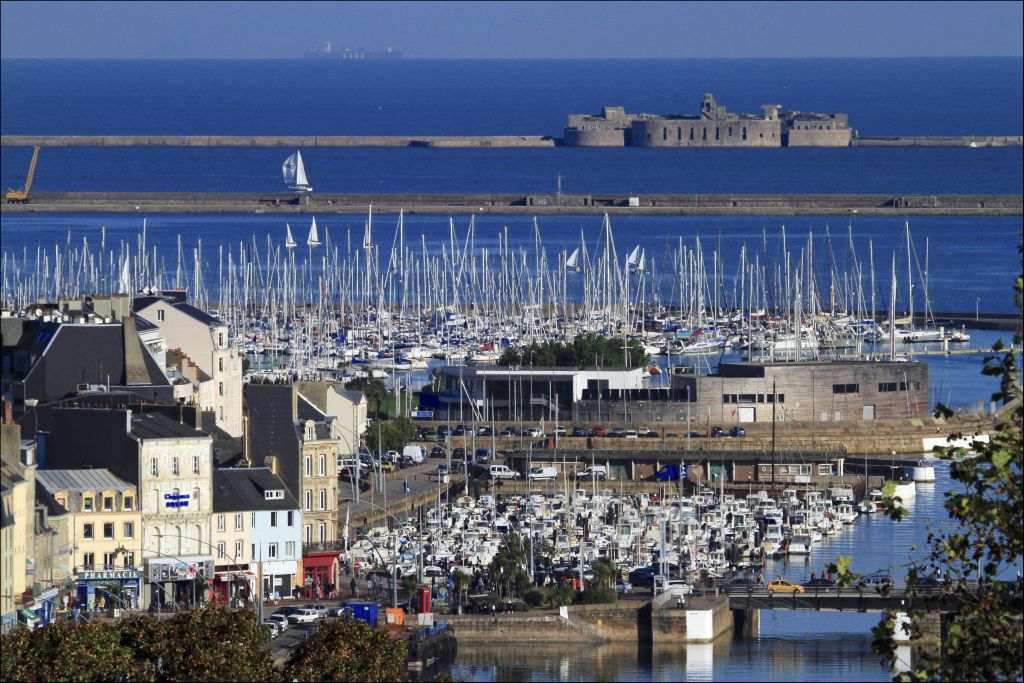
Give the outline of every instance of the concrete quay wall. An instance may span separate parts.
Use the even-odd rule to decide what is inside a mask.
[[[862,147],[961,147],[965,146],[988,147],[1024,146],[1024,136],[868,136],[851,138],[849,146]]]
[[[533,195],[509,194],[342,194],[320,193],[299,196],[284,193],[66,192],[32,192],[28,204],[1,204],[4,212],[115,212],[324,214],[329,213],[363,213],[371,204],[378,213],[412,212],[441,214],[576,215],[591,214],[704,215],[824,215],[849,214],[878,215],[1024,215],[1024,195],[754,195]]]
[[[512,148],[519,147],[540,148],[556,146],[558,139],[548,136],[525,135],[445,136],[358,136],[354,135],[328,136],[311,135],[307,136],[235,136],[199,135],[181,136],[159,135],[0,135],[0,146],[83,147],[287,147],[303,148],[324,147],[440,147],[463,148]]]

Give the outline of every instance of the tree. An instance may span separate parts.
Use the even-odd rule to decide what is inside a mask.
[[[590,333],[578,335],[569,343],[551,340],[539,344],[535,342],[521,349],[510,347],[505,350],[496,363],[502,366],[517,365],[541,367],[568,367],[599,366],[609,368],[632,368],[641,367],[647,364],[648,357],[639,341],[632,339],[612,338]]]
[[[1022,473],[1024,466],[1024,407],[1021,390],[1019,357],[1012,349],[1005,351],[1000,339],[993,347],[994,354],[985,358],[982,373],[999,379],[999,389],[991,398],[1003,402],[1002,415],[994,421],[989,442],[973,441],[971,447],[977,457],[966,457],[967,449],[959,447],[936,448],[939,457],[950,459],[950,477],[963,486],[947,492],[945,506],[954,525],[951,530],[930,530],[928,557],[911,569],[906,579],[911,592],[922,571],[945,577],[945,590],[960,599],[960,608],[951,617],[942,652],[923,652],[910,672],[897,674],[895,680],[1020,680],[1024,674],[1024,651],[1018,578],[1015,597],[1007,597],[1007,584],[994,580],[1003,569],[1016,565],[1024,554]],[[875,651],[893,664],[895,660],[894,611],[873,629]],[[1018,311],[1024,312],[1024,277],[1016,277],[1013,297]],[[885,503],[886,512],[897,521],[907,513],[897,499]],[[843,558],[833,567],[847,583],[853,575],[848,570],[849,558]],[[920,630],[912,618],[920,612],[911,615],[910,636],[919,636]],[[953,414],[942,404],[936,410],[937,415],[948,417]],[[1019,348],[1024,335],[1018,327],[1013,344]],[[960,433],[950,434],[950,442],[964,437]]]
[[[275,670],[269,651],[264,648],[267,635],[265,628],[259,624],[257,614],[251,609],[236,611],[218,605],[207,605],[200,609],[178,614],[163,625],[160,680],[175,681],[216,680],[239,681],[263,681],[278,680],[280,674]]]
[[[305,681],[397,681],[406,680],[406,648],[402,642],[393,640],[385,633],[375,630],[365,623],[346,617],[334,622],[321,625],[308,640],[292,653],[284,667],[288,680]]]
[[[375,377],[357,377],[346,383],[345,388],[350,390],[363,392],[366,396],[372,410],[373,417],[381,417],[382,406],[388,397],[388,392],[383,379]]]
[[[0,636],[0,679],[7,681],[15,680],[30,681],[69,681],[154,680],[147,670],[137,662],[131,649],[121,643],[118,632],[103,624],[85,624],[63,621],[49,624],[39,629],[18,628]]]
[[[369,428],[363,438],[364,442],[371,452],[375,453],[379,452],[383,453],[389,450],[401,450],[403,446],[414,440],[417,433],[417,426],[407,417],[398,417],[394,419],[380,422]]]
[[[520,597],[527,587],[532,583],[531,578],[524,569],[527,563],[527,552],[524,546],[522,538],[516,532],[511,532],[505,535],[504,540],[491,562],[489,569],[492,577],[497,577],[499,585],[506,595],[511,592]]]

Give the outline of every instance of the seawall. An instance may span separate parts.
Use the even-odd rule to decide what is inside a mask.
[[[971,147],[1019,147],[1024,145],[1024,136],[868,136],[851,138],[850,146],[855,147]]]
[[[311,135],[247,136],[192,135],[186,136],[152,135],[0,135],[0,146],[85,147],[282,147],[306,148],[321,147],[444,147],[467,148],[513,148],[520,147],[539,148],[556,146],[558,139],[548,136],[526,135],[453,136],[358,136],[354,135],[328,136]]]
[[[379,213],[396,213],[400,210],[412,213],[444,214],[573,215],[602,214],[693,215],[955,215],[978,216],[1024,215],[1024,195],[758,194],[654,194],[640,195],[598,194],[527,195],[519,194],[345,194],[317,193],[306,195],[279,193],[139,192],[32,192],[28,204],[1,204],[3,212],[259,213],[294,214],[365,213],[370,205]]]

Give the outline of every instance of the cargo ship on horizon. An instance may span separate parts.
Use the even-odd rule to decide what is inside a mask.
[[[305,51],[305,58],[326,58],[359,60],[366,59],[402,59],[403,53],[391,47],[387,47],[382,50],[344,47],[339,49],[333,47],[331,41],[325,41],[320,47]]]

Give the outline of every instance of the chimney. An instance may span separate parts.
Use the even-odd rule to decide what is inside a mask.
[[[3,403],[3,424],[8,425],[13,424],[12,406],[12,402],[6,398],[1,399]]]
[[[270,455],[272,456],[266,456],[264,460],[263,466],[268,467],[273,474],[276,475],[278,474],[278,467],[277,456]]]
[[[252,467],[252,463],[250,451],[250,445],[249,422],[248,416],[243,414],[242,418],[243,426],[243,450],[242,454],[244,465],[247,467]]]

